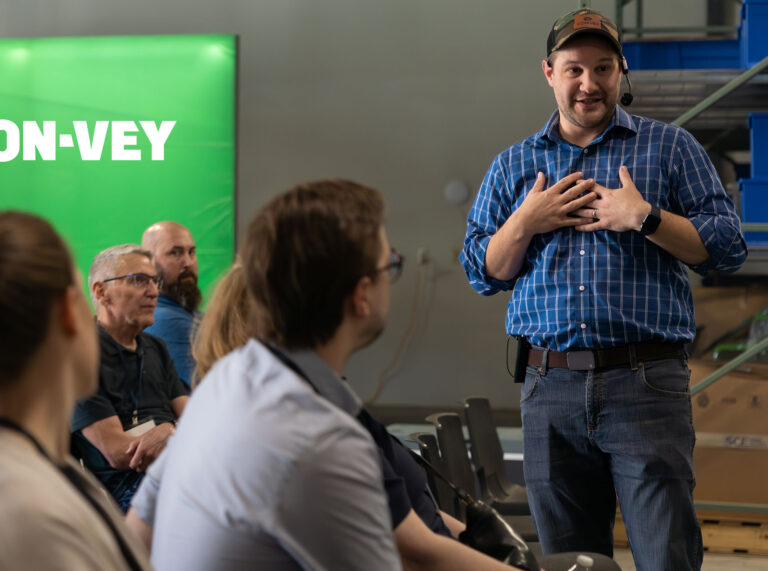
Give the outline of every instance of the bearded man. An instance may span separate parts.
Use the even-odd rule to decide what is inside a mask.
[[[161,280],[161,284],[154,319],[154,325],[148,328],[146,332],[161,338],[166,344],[182,381],[189,387],[195,364],[191,351],[191,338],[195,319],[202,297],[198,284],[198,272],[195,242],[189,230],[181,224],[171,221],[162,221],[152,225],[142,234],[142,247],[151,252],[156,271]]]

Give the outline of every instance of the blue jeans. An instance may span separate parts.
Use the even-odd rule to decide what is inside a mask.
[[[521,399],[524,442],[524,473],[533,515],[544,553],[571,551],[591,551],[613,556],[613,530],[617,496],[638,571],[699,571],[703,560],[701,534],[693,504],[693,450],[695,438],[692,420],[687,359],[683,353],[679,358],[640,362],[634,372],[629,366],[599,371],[577,371],[528,367]]]
[[[142,472],[133,482],[126,486],[112,492],[120,508],[124,514],[127,512],[131,505],[132,499],[136,492],[143,478],[144,474]],[[133,475],[136,475],[135,471]]]

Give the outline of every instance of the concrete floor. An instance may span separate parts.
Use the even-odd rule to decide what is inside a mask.
[[[705,553],[703,561],[702,571],[717,571],[762,570],[768,570],[768,555],[731,554],[709,553]],[[614,559],[621,567],[623,571],[635,571],[635,567],[630,550],[626,548],[616,548],[614,555]]]

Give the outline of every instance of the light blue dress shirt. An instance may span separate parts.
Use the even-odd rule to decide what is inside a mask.
[[[133,502],[139,517],[154,526],[152,563],[157,570],[317,569],[382,571],[402,568],[395,545],[376,447],[367,431],[350,413],[360,402],[340,383],[336,388],[341,408],[316,393],[312,387],[283,364],[259,342],[253,340],[218,361],[196,389],[167,448],[151,466]]]

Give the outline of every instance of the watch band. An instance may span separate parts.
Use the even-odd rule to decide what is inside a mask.
[[[661,220],[661,214],[660,209],[656,206],[652,204],[650,212],[646,216],[643,221],[640,228],[640,234],[643,236],[647,236],[653,234],[657,230]]]

